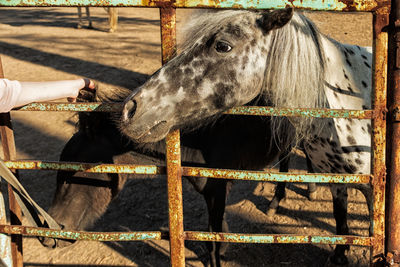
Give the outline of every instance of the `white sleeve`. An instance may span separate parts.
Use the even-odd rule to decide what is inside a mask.
[[[7,79],[0,79],[0,113],[2,113],[9,112],[15,105],[21,92],[21,85],[19,81],[11,81]]]

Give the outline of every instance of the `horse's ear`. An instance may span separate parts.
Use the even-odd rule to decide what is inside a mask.
[[[294,12],[293,8],[289,7],[289,8],[282,9],[271,11],[264,12],[262,16],[259,21],[259,24],[265,33],[269,32],[271,30],[283,27],[285,25],[290,21],[292,17]]]

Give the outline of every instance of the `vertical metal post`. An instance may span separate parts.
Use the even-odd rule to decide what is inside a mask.
[[[166,139],[167,145],[167,153],[166,151],[167,165],[168,193],[169,215],[170,250],[171,266],[178,267],[185,267],[185,261],[184,233],[183,222],[183,212],[182,189],[182,175],[181,162],[180,139],[180,134],[178,129],[168,134]],[[164,64],[174,56],[176,51],[176,12],[175,8],[168,6],[169,2],[166,2],[166,6],[160,9],[161,36],[162,54],[162,63]]]
[[[371,254],[373,265],[377,265],[381,262],[384,255],[385,213],[385,189],[386,167],[385,157],[386,151],[386,104],[387,74],[387,59],[388,37],[387,32],[382,31],[388,24],[388,16],[390,11],[388,7],[384,7],[374,12],[373,19],[374,60],[373,69],[373,106],[375,113],[375,117],[372,122],[373,135],[372,140],[373,149],[372,156],[372,164],[373,168],[372,173],[374,178],[372,182],[373,190],[374,207],[373,222],[373,233],[374,241],[371,250]]]
[[[4,160],[11,160],[16,159],[16,152],[14,136],[11,122],[11,118],[10,113],[0,113],[0,134],[4,155]],[[11,251],[12,257],[13,267],[23,267],[22,244],[22,235],[11,235]],[[10,185],[8,185],[9,204],[10,210],[10,216],[11,224],[17,225],[21,225],[21,221],[22,215],[20,208],[16,202],[13,191]],[[2,67],[1,58],[0,59],[0,78],[4,78],[4,75]],[[18,178],[18,172],[15,170],[13,172]]]
[[[392,0],[392,4],[390,20],[389,55],[389,72],[388,103],[390,117],[388,121],[388,128],[389,132],[388,137],[389,142],[388,155],[388,179],[387,190],[386,237],[387,237],[386,244],[387,260],[390,266],[400,266],[400,0]]]

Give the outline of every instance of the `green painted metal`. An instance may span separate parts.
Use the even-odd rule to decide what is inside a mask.
[[[153,165],[140,165],[118,164],[107,164],[85,163],[63,162],[39,161],[5,161],[5,164],[8,168],[13,169],[38,170],[54,170],[75,171],[79,172],[100,173],[118,173],[137,174],[156,175],[161,174],[165,174],[165,168]]]
[[[210,178],[230,179],[243,180],[264,181],[287,182],[329,183],[368,183],[372,180],[372,175],[359,174],[355,175],[347,174],[328,174],[324,173],[312,174],[286,173],[276,173],[257,171],[239,171],[235,170],[213,169],[205,168],[183,167],[183,176],[188,176]]]
[[[138,7],[163,7],[186,8],[197,8],[201,7],[214,8],[226,8],[249,9],[278,9],[290,6],[300,9],[335,11],[374,11],[382,6],[390,5],[390,1],[358,0],[326,0],[322,1],[308,0],[265,1],[255,0],[188,0],[166,1],[142,0],[0,0],[0,6],[16,7],[35,6],[50,6],[54,7],[59,6],[115,6]]]
[[[281,234],[273,234],[269,235],[257,234],[243,234],[221,233],[198,232],[190,231],[185,231],[185,240],[202,241],[216,241],[223,242],[246,243],[281,243],[287,244],[291,243],[304,244],[344,244],[362,246],[371,246],[373,242],[373,238],[369,237],[351,236],[316,236]]]
[[[315,109],[299,108],[277,108],[271,107],[249,106],[242,106],[233,108],[225,112],[225,114],[238,115],[267,116],[307,117],[324,118],[337,118],[360,119],[370,119],[374,118],[374,110],[351,110],[329,109],[321,109],[313,108]],[[65,103],[43,102],[41,103],[34,103],[15,109],[21,111],[59,111],[82,112],[121,112],[122,108],[122,103],[99,103],[95,102],[89,103]]]
[[[200,241],[214,241],[240,243],[277,243],[318,244],[345,244],[361,246],[371,246],[373,242],[373,238],[369,237],[351,236],[313,236],[301,235],[279,234],[263,235],[265,234],[217,233],[190,231],[184,231],[185,240]],[[35,236],[51,238],[59,238],[72,240],[99,241],[105,242],[116,241],[134,241],[155,240],[168,239],[169,233],[165,231],[148,231],[126,232],[90,232],[66,230],[54,230],[46,228],[32,227],[16,225],[0,225],[0,232],[7,234],[17,234],[25,236]]]
[[[42,102],[38,103],[32,103],[16,109],[14,110],[25,111],[63,111],[84,112],[121,112],[122,108],[122,103],[98,103],[94,102],[88,103],[69,103]]]
[[[217,169],[190,167],[182,167],[182,175],[187,176],[209,178],[231,179],[260,181],[283,182],[297,182],[330,183],[368,183],[372,180],[372,175],[360,174],[315,174],[293,173],[275,173],[259,171],[240,171],[221,169]],[[108,164],[85,163],[63,162],[39,161],[30,161],[5,161],[5,165],[11,169],[39,170],[57,170],[72,171],[92,173],[119,173],[136,174],[157,175],[166,173],[165,167],[161,167],[153,165]]]
[[[269,107],[247,106],[243,106],[241,107],[236,107],[229,110],[224,114],[241,115],[271,116],[301,117],[329,118],[336,118],[359,119],[370,119],[374,117],[374,113],[373,110],[353,110],[327,109],[323,109],[291,108],[279,108]]]
[[[35,236],[53,238],[59,238],[73,240],[98,241],[133,241],[156,240],[160,240],[168,235],[167,233],[158,231],[140,232],[85,232],[81,231],[59,230],[54,230],[46,228],[32,227],[23,226],[15,225],[0,225],[0,232],[8,234],[19,234],[25,236]]]

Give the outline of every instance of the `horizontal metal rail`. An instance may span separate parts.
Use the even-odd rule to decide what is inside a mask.
[[[194,241],[213,241],[239,243],[282,243],[311,244],[344,244],[360,246],[372,246],[374,240],[370,237],[350,236],[335,236],[337,235],[325,236],[295,235],[285,234],[253,234],[231,233],[199,232],[195,231],[184,231],[184,239]],[[22,226],[18,225],[0,225],[0,232],[8,234],[17,234],[25,236],[34,236],[52,238],[57,238],[73,240],[96,241],[108,242],[113,241],[135,241],[154,240],[169,239],[169,231],[147,231],[125,232],[93,232],[65,230],[55,230],[46,228]]]
[[[368,183],[372,180],[372,175],[358,174],[345,174],[311,173],[275,173],[259,171],[244,171],[219,169],[188,167],[182,167],[182,175],[187,176],[209,178],[234,179],[239,180],[267,181],[282,182],[297,182],[320,183]]]
[[[266,106],[243,106],[230,109],[223,114],[238,115],[269,116],[303,117],[328,118],[366,119],[373,119],[375,115],[373,110],[349,110],[343,109],[301,108],[278,108]],[[14,110],[23,111],[60,111],[83,112],[122,112],[123,103],[100,103],[96,102],[86,103],[66,103],[44,102],[42,103],[33,103]]]
[[[288,243],[305,244],[344,244],[360,246],[372,246],[374,240],[370,237],[350,236],[339,236],[335,235],[323,236],[294,235],[286,234],[274,234],[268,235],[260,234],[216,233],[205,232],[201,232],[185,231],[185,240],[200,241],[234,242],[235,243],[281,243],[290,244]]]
[[[221,169],[217,169],[193,167],[182,167],[182,175],[187,176],[203,178],[215,178],[226,179],[247,180],[260,181],[283,182],[301,182],[324,183],[369,183],[373,177],[367,174],[338,174],[316,173],[311,174],[307,173],[272,173],[269,171],[244,171]],[[109,164],[86,163],[64,162],[38,161],[5,161],[6,166],[11,169],[38,170],[55,170],[72,171],[94,173],[114,173],[137,174],[155,175],[166,174],[166,168],[154,165]]]
[[[31,236],[66,239],[73,240],[98,241],[134,241],[155,240],[168,239],[169,234],[165,232],[155,231],[147,231],[125,232],[93,232],[66,230],[57,230],[46,228],[36,227],[32,227],[16,225],[0,225],[0,232],[7,234],[16,234],[26,236]]]
[[[34,160],[32,161],[26,160],[28,161],[5,161],[6,166],[11,169],[38,170],[53,170],[74,171],[78,172],[99,173],[115,173],[138,174],[157,175],[166,173],[165,167],[162,167],[154,165],[144,165],[122,164],[108,164],[88,163],[66,162],[38,161]]]
[[[68,103],[64,102],[60,103],[52,102],[36,102],[24,106],[19,108],[15,108],[14,110],[25,111],[60,111],[83,112],[121,112],[123,103],[101,103],[97,102],[83,103]]]
[[[389,6],[391,1],[357,0],[326,0],[322,1],[308,0],[264,1],[254,0],[187,0],[165,1],[133,0],[110,0],[106,1],[90,0],[42,0],[38,1],[26,0],[0,0],[0,6],[29,7],[46,7],[50,6],[57,7],[66,6],[64,7],[77,6],[113,6],[136,7],[155,7],[162,8],[166,7],[175,8],[220,8],[253,9],[274,9],[284,8],[290,6],[301,9],[333,11],[375,11],[383,6]]]

